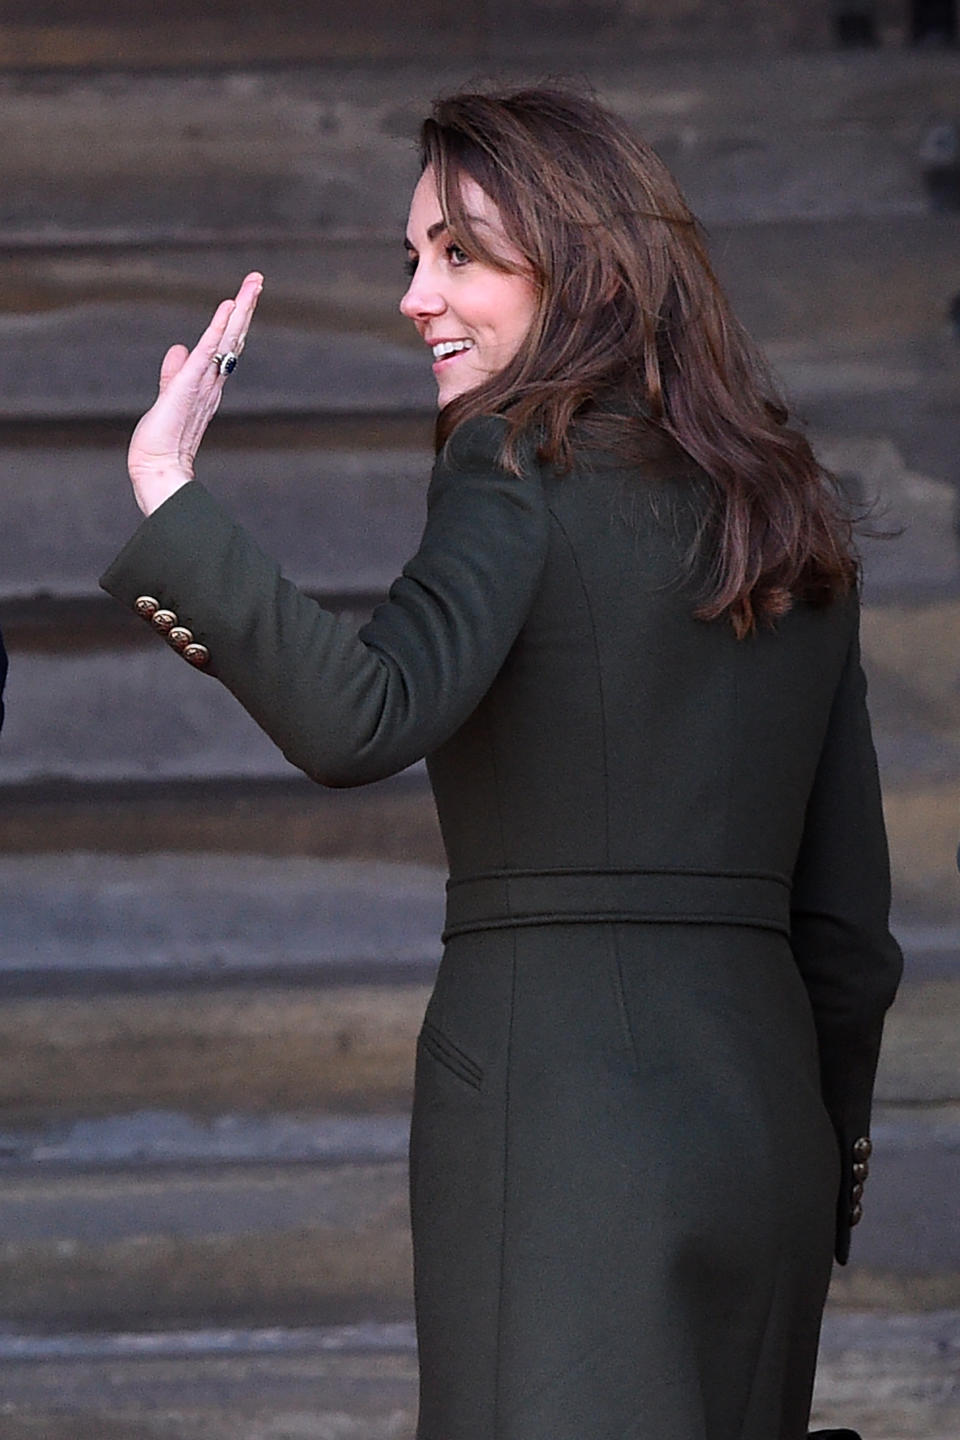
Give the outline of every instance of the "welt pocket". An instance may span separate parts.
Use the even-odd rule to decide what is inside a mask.
[[[419,1041],[425,1051],[437,1062],[473,1088],[478,1090],[482,1087],[483,1073],[481,1067],[441,1031],[428,1020],[424,1020],[420,1033]]]

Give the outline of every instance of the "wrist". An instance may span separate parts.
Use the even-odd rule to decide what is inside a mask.
[[[148,517],[176,492],[193,479],[192,474],[178,470],[170,470],[146,476],[131,476],[136,500],[143,515]]]

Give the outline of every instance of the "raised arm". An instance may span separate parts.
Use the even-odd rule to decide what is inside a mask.
[[[546,551],[546,513],[538,468],[532,459],[519,478],[500,467],[496,459],[504,423],[492,417],[468,423],[457,432],[436,464],[428,493],[427,522],[419,550],[390,589],[389,597],[359,633],[298,590],[196,480],[182,486],[144,522],[101,579],[103,588],[134,609],[145,598],[175,617],[176,643],[189,631],[195,660],[209,652],[202,667],[228,687],[292,763],[330,787],[363,784],[396,772],[435,748],[459,727],[489,688],[520,629],[536,591]]]
[[[855,633],[833,705],[826,738],[809,804],[794,880],[792,908],[792,946],[811,1000],[818,1037],[823,1097],[840,1145],[842,1172],[837,1214],[836,1258],[844,1264],[849,1254],[851,1225],[858,1221],[862,1182],[869,1167],[869,1122],[884,1016],[894,996],[902,970],[902,955],[888,928],[890,894],[888,857],[875,754],[865,702],[866,687]]]

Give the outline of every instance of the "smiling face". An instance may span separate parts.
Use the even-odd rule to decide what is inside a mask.
[[[520,274],[504,271],[468,254],[445,226],[433,169],[426,169],[413,192],[406,238],[411,282],[400,304],[401,312],[413,321],[422,339],[432,348],[440,408],[503,369],[517,352],[530,327],[536,308],[536,291],[529,269]],[[477,183],[466,177],[461,184],[465,209],[492,252],[508,262],[521,265],[524,258],[504,233],[497,207]]]

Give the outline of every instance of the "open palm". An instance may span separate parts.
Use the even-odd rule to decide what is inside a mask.
[[[235,299],[221,302],[193,351],[181,344],[170,347],[161,364],[158,399],[140,420],[132,436],[128,452],[128,468],[137,503],[147,516],[194,476],[194,460],[205,432],[220,403],[225,379],[213,357],[229,351],[241,355],[264,280],[260,272],[252,272],[245,277]]]

